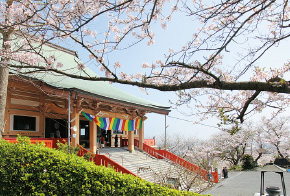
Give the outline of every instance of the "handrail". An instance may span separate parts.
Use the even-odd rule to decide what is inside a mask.
[[[139,147],[139,140],[135,139],[134,140],[134,146]]]
[[[180,164],[173,161],[169,159],[158,153],[156,153],[156,154],[172,164],[176,167],[177,167],[187,170],[187,171],[201,176],[203,179],[208,180],[207,175],[206,176],[202,176],[204,175],[196,171],[193,171],[188,168],[181,165]]]
[[[120,157],[122,160],[122,167],[123,165],[124,160],[125,162],[129,163],[138,169],[139,168],[137,164],[133,163],[135,162],[130,159],[123,157],[125,156],[119,155],[115,155],[109,154],[113,157]],[[147,160],[147,155],[146,158]]]
[[[158,150],[155,149],[148,145],[144,143],[143,144],[143,150],[146,152],[150,155],[156,158],[161,159],[163,159],[156,154],[157,152],[158,154]]]
[[[176,155],[172,153],[167,151],[168,150],[158,150],[159,153],[165,157],[171,160],[188,169],[195,172],[200,174],[205,180],[208,180],[207,173],[208,173],[207,170],[204,169]],[[218,183],[218,172],[211,172],[213,178],[215,183]]]
[[[101,165],[107,167],[111,167],[116,170],[116,171],[121,173],[130,174],[136,176],[135,174],[130,171],[114,161],[107,157],[108,156],[96,154],[92,153],[83,147],[78,144],[81,150],[79,151],[78,156],[82,156],[86,153],[90,153],[90,154],[94,155],[94,158],[90,159],[97,165]]]
[[[150,146],[155,146],[155,137],[152,139],[144,139],[144,143]]]
[[[120,145],[121,147],[128,146],[128,139],[121,139],[120,141]]]
[[[157,155],[161,157],[167,161],[168,161],[172,164],[178,167],[181,167],[185,169],[190,172],[197,173],[195,172],[194,172],[191,170],[182,166],[179,164],[169,159],[158,153],[156,153]]]
[[[111,154],[108,152],[106,152],[106,154],[111,160]]]
[[[165,150],[157,150],[148,145],[147,146],[144,142],[143,145],[143,150],[145,151],[152,156],[153,156],[159,159],[163,159],[164,157],[182,166],[183,167],[188,169],[194,172],[200,174],[206,181],[207,179],[207,170],[204,169],[174,154]],[[218,183],[218,172],[211,172],[213,178],[215,183]]]

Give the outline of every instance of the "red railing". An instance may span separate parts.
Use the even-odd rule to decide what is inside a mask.
[[[182,158],[181,158],[174,154],[165,150],[157,150],[153,148],[146,144],[143,144],[143,150],[145,151],[152,156],[153,156],[159,159],[163,159],[163,157],[164,157],[182,166],[183,167],[200,175],[206,180],[208,180],[207,177],[207,172],[205,169],[201,168],[194,164]],[[218,172],[211,172],[213,179],[215,183],[218,183]]]
[[[144,143],[150,146],[155,146],[155,138],[151,139],[144,139]]]
[[[82,156],[87,153],[94,155],[94,159],[93,157],[91,161],[92,161],[97,165],[101,165],[107,167],[111,167],[115,169],[115,171],[122,173],[129,174],[136,176],[136,175],[119,164],[109,158],[104,155],[94,154],[90,152],[86,149],[79,145],[78,145],[81,149],[78,154],[78,156]]]
[[[139,140],[135,139],[134,140],[134,146],[139,147]]]
[[[58,140],[59,142],[64,144],[68,142],[68,138],[49,138],[52,139],[53,143],[53,148],[58,148],[57,144]]]
[[[121,147],[128,146],[128,139],[121,139],[121,145],[120,143]]]
[[[66,138],[30,138],[31,143],[34,144],[38,142],[39,143],[44,142],[46,147],[51,148],[57,148],[57,141],[62,142],[60,143],[65,143],[69,140]],[[2,138],[5,140],[11,142],[9,143],[13,143],[17,142],[17,139],[15,138]]]
[[[158,150],[155,149],[148,145],[144,143],[143,144],[143,150],[145,151],[152,156],[153,156],[159,159],[162,159],[162,157],[158,156]]]
[[[144,143],[147,145],[151,146],[155,146],[155,138],[153,139],[144,139]],[[128,146],[128,139],[122,139],[121,142],[121,147]],[[139,141],[138,139],[134,139],[134,146],[138,146],[139,148]],[[137,143],[135,142],[138,142],[138,145],[136,145]]]
[[[205,179],[207,180],[207,171],[205,169],[201,168],[194,164],[172,153],[165,150],[158,150],[158,153],[164,157],[184,167],[191,171],[192,171],[200,175]]]

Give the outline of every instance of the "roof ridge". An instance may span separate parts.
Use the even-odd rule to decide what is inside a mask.
[[[53,48],[54,49],[62,51],[74,56],[78,58],[78,53],[75,51],[64,47],[48,41],[47,41],[42,45],[46,45]],[[35,41],[38,42],[38,41],[35,36],[25,33],[17,31],[12,32],[18,36],[24,36],[22,37],[30,36],[28,37]]]

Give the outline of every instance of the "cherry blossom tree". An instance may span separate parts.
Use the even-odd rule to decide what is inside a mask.
[[[248,129],[253,130],[254,135],[252,139],[250,139],[249,144],[249,145],[251,148],[251,155],[253,156],[254,160],[254,166],[258,166],[258,162],[261,158],[267,154],[270,154],[270,149],[266,148],[264,136],[264,134],[263,130],[258,127],[254,126],[254,130],[249,127],[251,126],[248,126]],[[267,162],[271,161],[268,158]]]
[[[155,0],[151,1],[128,0],[112,1],[72,0],[0,0],[0,33],[2,46],[0,52],[1,63],[0,66],[0,137],[4,127],[4,115],[6,102],[8,79],[9,74],[33,76],[33,73],[42,72],[53,72],[77,78],[81,75],[85,75],[85,79],[93,80],[96,76],[90,76],[86,74],[74,74],[70,71],[65,69],[64,65],[57,60],[54,55],[44,56],[45,46],[51,43],[58,43],[69,42],[80,45],[87,51],[89,58],[94,59],[105,73],[101,80],[107,80],[107,78],[119,78],[104,61],[104,54],[117,49],[119,44],[129,35],[133,38],[131,44],[135,44],[144,39],[148,39],[148,46],[154,42],[154,34],[150,29],[150,25],[152,21],[161,20],[161,25],[169,20],[174,9],[167,16],[162,15],[162,11],[165,1],[159,1]],[[77,69],[82,72],[85,65],[79,62]],[[120,62],[114,62],[114,69],[121,66]]]
[[[184,6],[190,16],[197,19],[201,24],[193,35],[193,39],[186,44],[180,52],[172,52],[168,61],[164,65],[180,71],[173,72],[179,77],[177,83],[188,84],[194,81],[198,87],[197,82],[203,81],[207,83],[202,89],[195,89],[184,91],[178,91],[179,100],[174,103],[178,106],[185,104],[193,109],[202,119],[208,117],[208,114],[218,116],[221,109],[226,116],[233,121],[237,120],[242,123],[248,115],[254,112],[260,112],[269,107],[273,109],[273,115],[276,115],[289,106],[289,93],[259,90],[259,88],[263,88],[261,84],[281,85],[284,88],[289,88],[289,60],[283,64],[272,67],[266,64],[258,66],[260,61],[266,56],[271,54],[271,49],[278,46],[289,38],[289,5],[288,1],[222,1],[206,2],[197,0],[192,4],[187,2]],[[258,87],[250,89],[251,84]],[[192,74],[186,75],[186,70]],[[245,89],[246,85],[250,88]]]
[[[181,134],[176,133],[174,134],[167,134],[166,139],[166,149],[172,153],[180,157],[184,158],[186,155],[186,153],[191,146],[195,144],[195,141],[199,140],[196,138],[188,138]],[[159,148],[163,148],[165,149],[164,145],[165,143],[165,139],[164,135],[161,135],[157,137],[157,147]]]
[[[265,139],[265,133],[263,129],[261,129],[261,125],[260,121],[248,121],[243,125],[244,129],[245,129],[251,134],[247,142],[247,145],[250,150],[248,150],[247,154],[249,154],[253,156],[254,160],[254,166],[258,166],[260,164],[259,163],[263,165],[263,164],[268,163],[271,161],[271,157],[267,156],[271,154],[271,150],[267,144],[266,140]]]
[[[243,123],[245,116],[253,112],[259,112],[268,107],[275,109],[273,116],[289,106],[289,94],[290,90],[288,78],[290,62],[270,68],[266,65],[258,66],[257,62],[269,53],[271,49],[289,38],[289,18],[290,8],[287,0],[267,0],[245,1],[237,0],[205,2],[198,0],[191,2],[174,1],[167,4],[173,8],[168,12],[165,0],[131,0],[109,1],[75,0],[0,0],[0,31],[2,39],[0,75],[0,131],[4,126],[3,119],[6,101],[6,95],[9,71],[15,74],[32,74],[38,72],[53,72],[75,78],[97,81],[105,81],[138,86],[144,88],[152,88],[164,91],[176,91],[179,98],[175,105],[188,104],[195,109],[195,113],[203,119],[208,115],[219,115],[220,109],[231,119],[236,119]],[[105,58],[107,54],[119,49],[124,49],[144,40],[150,45],[154,44],[155,35],[151,30],[152,22],[160,24],[165,29],[172,18],[172,14],[178,11],[184,12],[196,22],[196,28],[192,31],[193,37],[179,49],[170,49],[164,58],[156,59],[155,63],[144,63],[139,67],[145,70],[131,75],[122,69],[122,62],[111,62]],[[65,39],[80,46],[87,52],[88,56],[100,69],[98,77],[85,74],[74,74],[64,69],[54,56],[44,56],[42,52],[44,46],[50,42],[57,43],[62,43]],[[125,47],[120,44],[130,36],[129,44]],[[84,65],[80,62],[77,67],[81,72]]]
[[[167,137],[167,150],[174,154],[187,160],[202,168],[207,170],[209,166],[213,165],[214,167],[218,166],[216,161],[215,159],[216,155],[221,152],[215,149],[215,141],[210,139],[206,140],[202,140],[198,138],[194,137],[187,137],[181,134],[168,134]],[[157,146],[161,148],[164,147],[164,135],[162,135],[157,137]]]
[[[289,117],[285,117],[281,115],[271,118],[262,117],[260,120],[252,121],[248,121],[244,123],[239,127],[239,131],[232,133],[232,127],[228,130],[223,128],[219,133],[215,134],[210,138],[205,140],[201,140],[197,138],[191,138],[185,137],[179,134],[171,135],[169,133],[167,142],[168,146],[168,150],[205,169],[212,165],[216,168],[227,162],[233,165],[239,165],[244,154],[249,154],[253,156],[255,165],[268,163],[276,157],[289,158],[290,143],[289,140]],[[161,136],[160,144],[164,144],[163,136]]]
[[[215,156],[221,152],[215,149],[214,140],[209,139],[207,140],[203,140],[197,139],[195,138],[192,143],[192,144],[187,152],[185,157],[186,159],[202,168],[207,170],[212,166],[215,168],[219,167],[218,166],[218,161]]]
[[[278,155],[278,157],[285,158],[289,158],[290,154],[290,130],[289,121],[290,123],[289,117],[277,117],[273,119],[262,118],[260,129],[262,129],[264,133],[264,140],[265,144],[269,144],[273,147],[275,148],[274,153]]]
[[[240,131],[234,134],[231,134],[227,132],[222,132],[213,136],[211,140],[214,140],[214,145],[213,149],[219,153],[216,153],[216,156],[223,160],[230,162],[233,165],[238,165],[242,157],[245,153],[249,141],[252,136],[252,132],[247,130],[241,129]]]
[[[254,158],[254,162],[258,166],[258,162],[261,158],[261,163],[266,163],[271,162],[274,156],[285,158],[289,158],[289,151],[290,147],[289,142],[289,117],[281,116],[281,115],[274,118],[268,118],[262,117],[261,121],[249,121],[241,126],[240,130],[234,134],[224,130],[217,134],[213,135],[211,139],[205,141],[205,145],[203,145],[199,148],[195,148],[196,153],[192,153],[196,156],[193,157],[198,157],[197,154],[207,151],[211,152],[213,156],[229,162],[233,165],[238,165],[242,157],[245,153],[251,154]]]
[[[289,151],[290,147],[289,142],[289,117],[279,115],[274,118],[270,118],[262,117],[260,121],[255,121],[257,122],[250,121],[245,124],[247,124],[246,129],[252,133],[252,137],[248,140],[248,146],[251,147],[251,155],[253,155],[255,164],[258,165],[258,162],[263,163],[268,163],[273,160],[274,157],[289,158]]]

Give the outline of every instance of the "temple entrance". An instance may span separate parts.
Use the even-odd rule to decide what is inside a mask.
[[[56,119],[46,118],[45,121],[45,138],[67,138],[68,136],[67,124],[67,120],[63,119]]]
[[[90,127],[89,125],[89,121],[80,120],[80,124],[79,127],[80,125],[79,140],[79,144],[84,147],[87,148],[91,147],[90,146],[90,141],[89,137],[90,137],[89,131]]]

